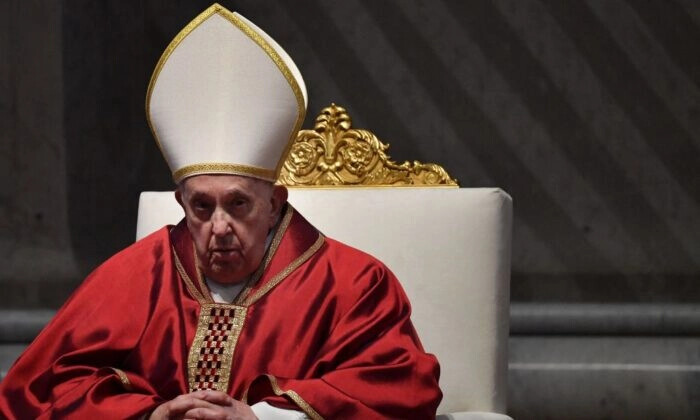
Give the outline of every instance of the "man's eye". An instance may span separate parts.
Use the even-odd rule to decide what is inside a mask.
[[[203,211],[208,209],[209,207],[210,206],[206,203],[201,201],[195,201],[193,204],[194,209],[197,210]]]
[[[238,214],[241,212],[245,211],[249,204],[248,200],[244,198],[235,198],[237,199],[232,199],[228,204],[228,209],[229,207],[230,211],[234,211]]]

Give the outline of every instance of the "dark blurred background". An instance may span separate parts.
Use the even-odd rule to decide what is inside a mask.
[[[334,102],[347,108],[356,128],[370,129],[390,145],[392,159],[440,163],[465,187],[501,187],[514,198],[510,411],[515,418],[700,418],[700,75],[700,1],[694,0],[551,0],[321,1],[219,1],[249,18],[279,42],[294,59],[305,78],[309,94],[306,128],[322,108]],[[133,242],[139,192],[173,189],[169,172],[147,128],[144,111],[145,92],[153,67],[167,44],[187,22],[212,3],[196,0],[95,1],[81,0],[0,0],[0,251],[5,257],[0,276],[0,307],[9,314],[56,309],[89,271],[110,255]]]

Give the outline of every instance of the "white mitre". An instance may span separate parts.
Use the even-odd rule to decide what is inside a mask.
[[[278,176],[288,151],[305,117],[307,101],[306,89],[299,70],[285,51],[268,35],[241,15],[232,12],[215,3],[189,23],[173,40],[162,55],[153,73],[146,97],[146,113],[153,134],[171,170],[176,183],[188,177],[201,174],[229,174],[250,176],[274,182]]]

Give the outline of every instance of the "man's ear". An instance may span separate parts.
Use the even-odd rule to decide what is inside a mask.
[[[270,200],[271,200],[272,212],[272,223],[275,223],[282,208],[287,201],[288,195],[288,191],[286,187],[282,185],[273,185],[273,188]]]
[[[176,200],[183,209],[184,210],[185,210],[185,206],[184,206],[182,198],[182,194],[180,186],[178,186],[175,191],[174,193]]]

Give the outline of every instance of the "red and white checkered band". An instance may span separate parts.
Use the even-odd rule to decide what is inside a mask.
[[[233,305],[211,304],[204,304],[201,309],[197,329],[188,360],[188,370],[190,391],[201,390],[216,390],[227,392],[232,362],[232,358],[236,343],[244,322],[247,308]]]

